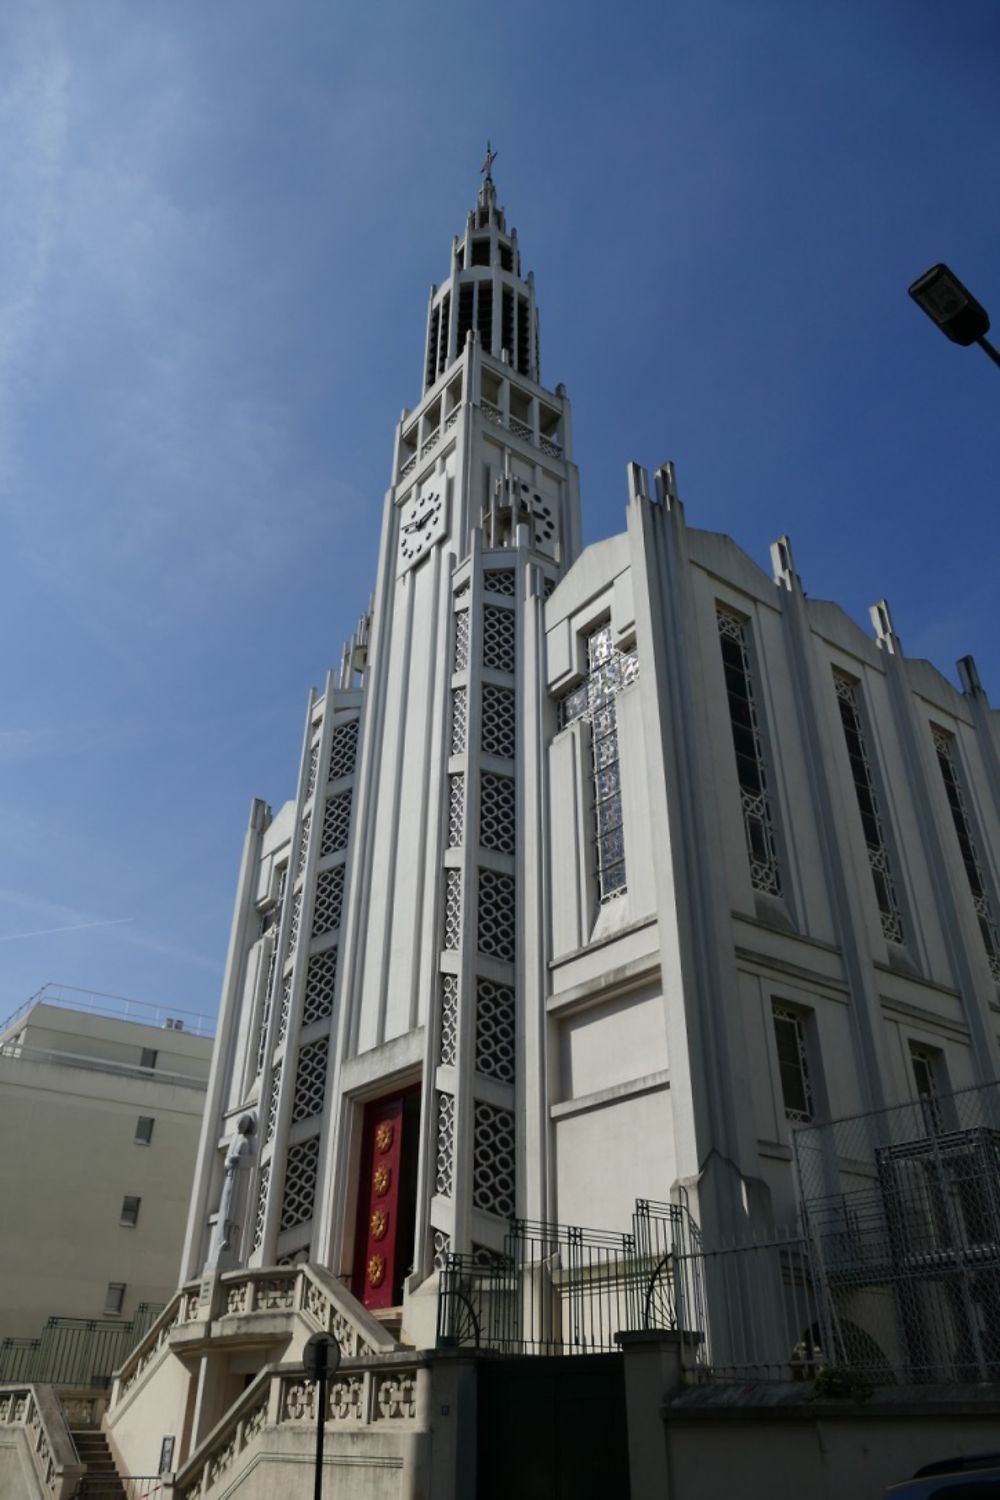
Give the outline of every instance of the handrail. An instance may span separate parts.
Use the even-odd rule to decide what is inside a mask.
[[[181,1020],[185,1023],[177,1031],[190,1036],[212,1038],[213,1017],[203,1012],[190,1011],[178,1006],[168,1006],[108,992],[96,991],[56,981],[49,981],[4,1020],[0,1025],[0,1032],[5,1031],[37,1004],[44,1003],[56,1007],[132,1021],[162,1029],[166,1020]],[[63,992],[72,996],[88,997],[91,1001],[112,1002],[108,1005],[85,1003],[81,1000],[65,998]]]
[[[25,1431],[34,1467],[53,1500],[68,1500],[82,1473],[82,1469],[57,1399],[49,1387],[39,1387],[29,1383],[0,1386],[0,1427],[22,1427]]]
[[[112,1400],[113,1406],[128,1391],[148,1364],[166,1341],[174,1327],[182,1322],[194,1320],[185,1315],[191,1307],[192,1296],[196,1308],[198,1282],[184,1284],[168,1302],[159,1316],[115,1373]]]

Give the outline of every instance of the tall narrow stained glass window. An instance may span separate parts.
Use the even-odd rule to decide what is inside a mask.
[[[994,980],[1000,986],[1000,934],[983,867],[980,861],[962,786],[953,737],[932,725],[934,745],[957,838],[985,949]]]
[[[746,621],[728,610],[717,607],[717,617],[746,840],[750,864],[751,882],[755,890],[774,895],[782,894],[776,836],[769,799],[761,722],[754,698]]]
[[[594,794],[594,861],[600,901],[605,902],[625,893],[626,885],[616,700],[618,693],[638,677],[638,660],[635,648],[623,653],[613,644],[611,624],[604,624],[587,637],[588,675],[586,680],[560,702],[560,727],[564,728],[579,719],[585,719],[591,726],[591,766]]]
[[[833,677],[851,771],[884,935],[889,941],[903,943],[903,926],[891,868],[890,852],[878,806],[874,772],[865,743],[857,686],[851,679],[834,670]]]

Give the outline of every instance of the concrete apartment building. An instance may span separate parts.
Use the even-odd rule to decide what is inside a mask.
[[[164,1304],[176,1284],[190,1182],[203,1111],[212,1042],[204,1019],[157,1012],[155,1007],[48,986],[0,1028],[0,1138],[6,1143],[0,1164],[0,1193],[4,1225],[0,1241],[0,1340],[38,1338],[49,1317],[130,1320],[142,1303]],[[201,1021],[203,1035],[184,1029]]]

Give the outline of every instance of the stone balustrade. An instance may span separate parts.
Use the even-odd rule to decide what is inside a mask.
[[[306,1428],[313,1433],[317,1419],[317,1383],[307,1378],[301,1368],[269,1366],[259,1375],[223,1420],[174,1478],[174,1500],[207,1500],[222,1483],[230,1484],[239,1458],[265,1429]],[[360,1362],[354,1367],[340,1370],[327,1387],[324,1421],[328,1436],[334,1439],[339,1431],[355,1436],[368,1430],[404,1432],[416,1428],[429,1371],[418,1362],[402,1360],[397,1357],[379,1362]]]
[[[49,1387],[21,1386],[0,1386],[0,1428],[22,1428],[33,1465],[44,1490],[56,1500],[68,1500],[85,1469],[77,1457],[59,1402]]]
[[[225,1273],[207,1283],[188,1283],[178,1291],[118,1372],[112,1402],[112,1411],[137,1383],[174,1334],[196,1324],[211,1323],[213,1336],[225,1337],[228,1322],[264,1315],[301,1313],[314,1328],[334,1335],[345,1359],[389,1353],[397,1348],[396,1341],[347,1294],[337,1281],[318,1268],[305,1264],[299,1266],[242,1270]]]

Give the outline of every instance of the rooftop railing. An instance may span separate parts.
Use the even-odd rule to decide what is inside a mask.
[[[84,1013],[128,1021],[162,1030],[171,1030],[209,1039],[214,1035],[214,1018],[206,1013],[190,1011],[174,1006],[166,1006],[105,992],[99,992],[57,982],[48,982],[17,1009],[0,1025],[0,1034],[4,1033],[39,1003]]]

